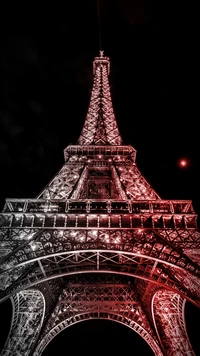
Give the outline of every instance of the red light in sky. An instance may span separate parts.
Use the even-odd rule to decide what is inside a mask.
[[[185,159],[181,159],[179,162],[179,166],[183,167],[187,167],[188,165],[188,161]]]

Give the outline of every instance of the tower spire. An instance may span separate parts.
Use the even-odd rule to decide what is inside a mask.
[[[93,70],[94,78],[90,101],[88,110],[81,134],[78,140],[78,145],[122,145],[122,139],[119,131],[114,112],[112,102],[108,76],[110,72],[110,62],[109,57],[104,57],[104,51],[100,50],[99,56],[94,58],[93,65]]]

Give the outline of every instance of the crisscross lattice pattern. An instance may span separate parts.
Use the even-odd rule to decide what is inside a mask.
[[[78,145],[90,145],[88,144],[100,145],[104,144],[109,145],[122,145],[122,140],[118,128],[113,108],[111,97],[110,89],[108,80],[108,76],[109,58],[105,57],[98,57],[95,59],[94,72],[94,81],[92,90],[90,103],[83,128],[80,136],[78,140]]]

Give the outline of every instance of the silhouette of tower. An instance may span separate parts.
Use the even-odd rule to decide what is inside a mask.
[[[123,144],[113,110],[108,79],[110,68],[109,58],[100,51],[100,55],[94,59],[93,65],[94,79],[88,111],[77,145],[68,145],[64,151],[65,163],[36,199],[7,199],[0,217],[0,297],[1,303],[11,297],[13,308],[13,318],[9,335],[2,352],[4,356],[40,355],[52,339],[64,329],[78,322],[90,319],[107,319],[122,323],[140,335],[149,345],[156,356],[190,356],[194,354],[187,335],[184,317],[184,308],[186,299],[198,307],[200,303],[199,263],[200,235],[197,225],[197,216],[193,209],[191,200],[162,200],[143,176],[136,165],[136,151],[132,146]]]

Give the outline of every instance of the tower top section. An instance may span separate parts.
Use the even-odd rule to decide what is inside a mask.
[[[90,101],[87,114],[85,120],[82,131],[77,143],[80,145],[122,145],[122,139],[119,131],[114,112],[112,102],[110,88],[108,78],[110,71],[110,62],[109,57],[105,57],[103,51],[100,51],[100,55],[94,59],[93,64],[93,70],[94,78]]]
[[[95,57],[95,58],[93,62],[93,74],[95,75],[97,67],[102,65],[107,66],[107,73],[109,76],[110,72],[110,61],[109,57],[105,57],[104,55],[104,51],[100,51],[100,53],[99,57]]]

